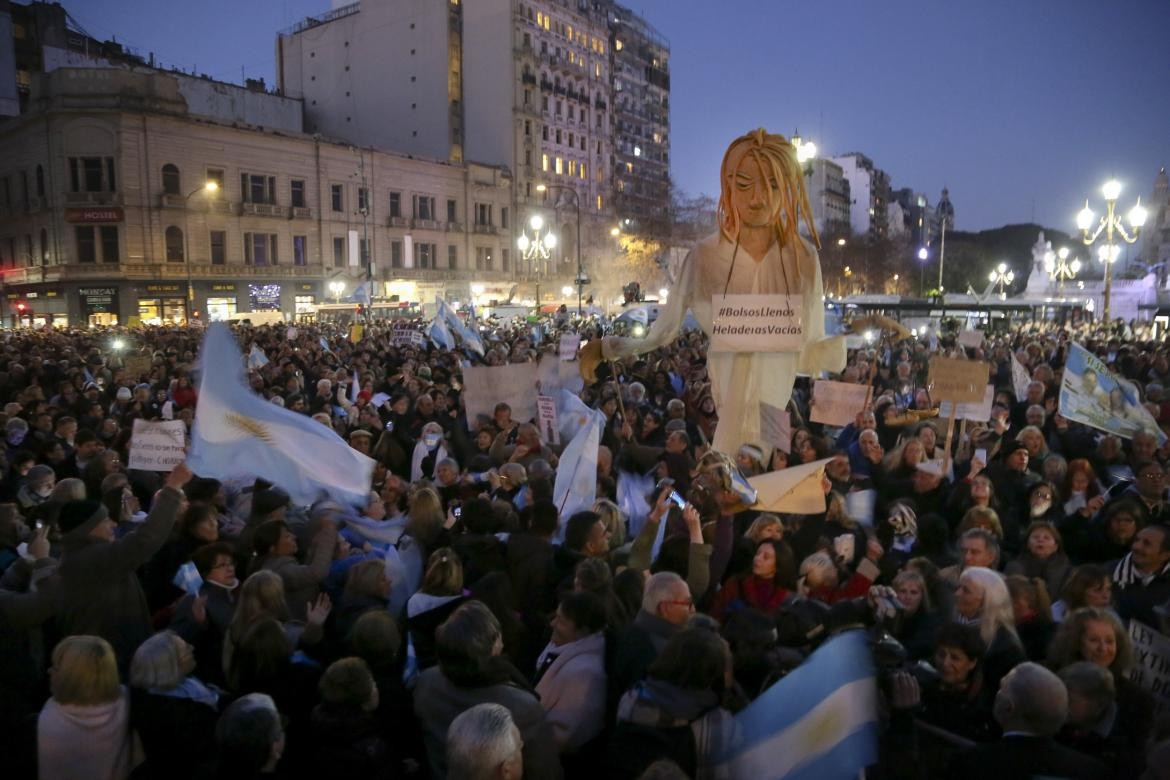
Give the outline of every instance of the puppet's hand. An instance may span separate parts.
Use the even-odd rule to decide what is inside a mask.
[[[895,337],[895,341],[911,338],[913,334],[900,323],[880,314],[875,314],[857,318],[852,321],[851,326],[854,333],[858,333],[868,329],[891,332]]]
[[[603,360],[602,341],[598,339],[585,344],[578,353],[577,358],[580,374],[587,384],[593,384],[597,381],[596,370]]]

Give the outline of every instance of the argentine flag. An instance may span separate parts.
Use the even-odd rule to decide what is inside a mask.
[[[780,778],[787,780],[853,780],[863,768],[877,760],[876,716],[877,694],[871,655],[863,632],[855,629],[828,640],[801,666],[769,688],[761,697],[735,716],[736,737],[717,763],[716,772],[735,779]]]

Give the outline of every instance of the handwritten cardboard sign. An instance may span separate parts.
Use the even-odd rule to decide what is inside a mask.
[[[946,400],[961,402],[980,403],[984,398],[989,376],[986,362],[980,361],[969,361],[935,356],[930,359],[928,381],[932,398],[937,401]]]
[[[1170,638],[1136,620],[1130,620],[1129,631],[1133,643],[1136,662],[1130,673],[1130,679],[1153,695],[1155,702],[1155,715],[1163,715],[1170,712]]]
[[[126,371],[130,374],[134,381],[137,381],[150,373],[153,363],[151,356],[139,355],[127,355],[124,359],[124,364]]]
[[[556,445],[560,444],[560,439],[557,421],[557,413],[555,399],[549,396],[542,395],[537,397],[538,419],[538,426],[542,438],[547,444]]]
[[[559,344],[559,356],[562,361],[571,361],[576,360],[580,345],[580,335],[573,333],[566,333],[561,336]]]
[[[988,384],[984,398],[978,403],[959,403],[955,415],[955,419],[965,419],[982,422],[989,422],[995,393],[994,385]],[[943,419],[950,419],[952,402],[943,400],[940,404],[939,416]]]
[[[965,330],[959,333],[958,339],[958,343],[963,346],[977,349],[983,344],[984,338],[983,330]]]
[[[537,417],[537,397],[538,365],[533,362],[500,366],[467,366],[463,368],[464,391],[463,395],[469,427],[482,415],[491,418],[496,404],[504,400],[511,407],[512,419],[523,423]]]
[[[813,396],[810,417],[811,421],[838,426],[844,426],[854,422],[857,414],[864,408],[868,395],[868,388],[864,385],[826,380],[816,380],[813,386]]]
[[[138,470],[168,472],[184,461],[186,454],[186,429],[183,421],[148,421],[136,418],[133,423],[132,437],[130,444],[128,468]]]

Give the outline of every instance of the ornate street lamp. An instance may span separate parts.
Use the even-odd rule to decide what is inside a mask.
[[[1001,300],[1006,299],[1006,287],[1014,282],[1014,272],[1009,269],[1006,263],[1000,263],[989,275],[989,281],[1000,286],[1000,296]]]
[[[1121,191],[1122,184],[1114,178],[1103,184],[1102,194],[1106,202],[1107,212],[1101,218],[1095,230],[1090,234],[1091,229],[1096,215],[1089,206],[1088,199],[1076,218],[1077,227],[1081,230],[1083,243],[1089,247],[1098,240],[1104,231],[1106,242],[1098,251],[1099,259],[1104,264],[1104,274],[1103,317],[1107,322],[1110,318],[1111,268],[1120,255],[1120,248],[1115,242],[1114,234],[1118,233],[1125,243],[1132,244],[1136,242],[1148,215],[1147,211],[1141,204],[1139,195],[1136,205],[1129,211],[1127,217],[1133,230],[1132,234],[1126,232],[1120,217],[1116,212],[1116,203]]]

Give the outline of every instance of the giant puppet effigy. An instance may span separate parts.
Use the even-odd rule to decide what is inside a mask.
[[[599,361],[633,356],[667,345],[680,333],[688,308],[711,339],[707,366],[719,417],[711,449],[733,455],[742,444],[760,441],[762,404],[782,409],[788,404],[796,375],[841,371],[847,362],[844,336],[825,336],[822,280],[818,253],[819,239],[812,218],[802,170],[790,141],[759,128],[732,141],[721,161],[717,232],[696,244],[682,263],[668,299],[644,339],[610,336],[586,345],[580,355],[582,375],[593,382]],[[905,330],[881,316],[852,324]],[[808,239],[798,231],[802,219],[808,230]]]

